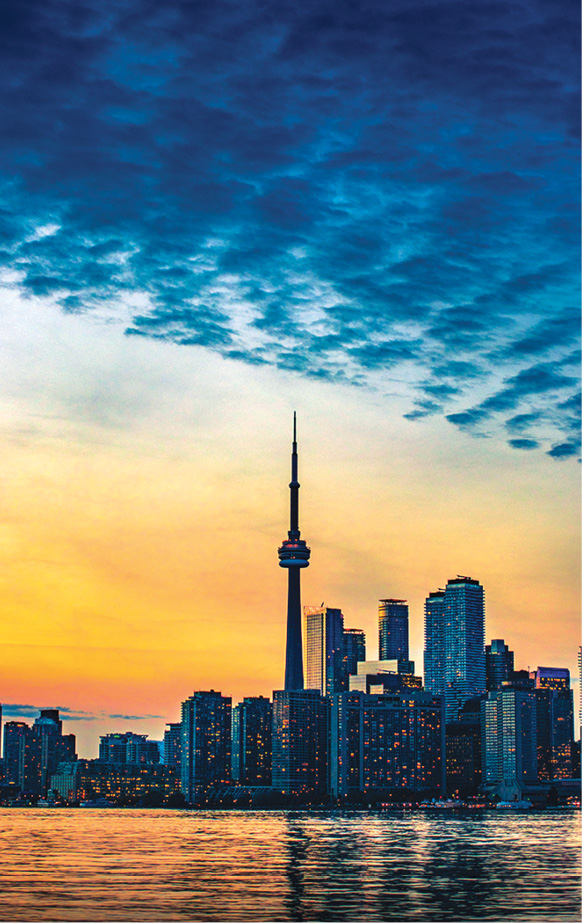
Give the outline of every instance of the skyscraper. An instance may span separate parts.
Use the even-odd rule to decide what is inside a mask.
[[[396,599],[381,599],[379,603],[378,615],[379,619],[379,660],[408,660],[409,654],[409,612],[406,600]]]
[[[508,680],[510,675],[514,670],[514,652],[509,649],[507,644],[501,639],[494,639],[485,649],[486,671],[486,687],[488,691],[496,690],[501,688],[503,682]]]
[[[341,610],[327,607],[306,607],[304,608],[305,626],[306,672],[306,689],[316,689],[323,695],[342,691],[345,685],[344,672],[344,646],[343,615]]]
[[[490,797],[497,795],[505,800],[519,799],[527,795],[527,786],[538,781],[537,758],[537,739],[536,698],[534,688],[525,688],[525,682],[518,680],[514,685],[510,680],[499,690],[489,692],[481,704],[483,744],[482,757],[482,783],[485,791]]]
[[[349,690],[349,676],[357,674],[357,664],[366,660],[366,637],[364,631],[357,629],[344,629],[343,635],[344,645],[344,657],[345,691]]]
[[[309,565],[310,550],[300,537],[299,522],[299,501],[298,460],[296,434],[296,414],[294,414],[290,492],[290,527],[287,538],[278,549],[279,565],[288,569],[288,592],[285,685],[285,690],[300,690],[304,688],[301,623],[300,569]]]
[[[232,774],[234,781],[246,786],[271,786],[272,745],[272,704],[268,698],[261,696],[256,697],[247,697],[233,709],[232,718]]]
[[[182,745],[181,747],[182,728],[181,723],[169,723],[166,727],[164,734],[164,763],[169,766],[173,766],[181,769],[181,755]]]
[[[57,709],[40,709],[40,715],[35,720],[32,730],[38,743],[40,776],[40,791],[45,795],[49,787],[50,777],[56,770],[57,765],[61,762],[72,761],[76,760],[76,739],[74,734],[62,735],[62,723]]]
[[[279,792],[324,795],[327,789],[328,723],[329,701],[316,690],[273,691],[273,737],[272,780],[273,788]]]
[[[181,764],[182,792],[188,802],[195,803],[198,793],[215,785],[227,783],[231,780],[231,698],[222,696],[220,692],[210,691],[198,691],[182,703],[182,759]]]
[[[445,695],[447,721],[455,721],[460,708],[466,700],[484,692],[486,685],[484,639],[484,591],[478,580],[463,576],[447,581],[446,589],[430,594],[425,603],[425,686],[431,693]]]

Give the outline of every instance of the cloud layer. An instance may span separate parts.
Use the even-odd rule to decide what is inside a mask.
[[[6,77],[0,90],[2,209],[0,213],[0,257],[24,292],[56,299],[66,311],[125,313],[133,292],[145,294],[148,308],[133,312],[126,333],[210,348],[236,361],[271,364],[299,374],[410,394],[410,421],[437,414],[473,435],[503,437],[516,451],[543,449],[555,460],[576,456],[579,450],[577,243],[576,181],[577,169],[577,12],[570,0],[499,2],[444,0],[291,3],[179,2],[33,0],[26,4],[11,0],[0,42]]]

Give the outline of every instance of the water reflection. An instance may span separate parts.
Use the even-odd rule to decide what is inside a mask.
[[[329,812],[41,811],[0,811],[0,920],[110,921],[153,920],[248,921],[361,921],[536,920],[568,921],[579,919],[578,816],[562,812],[500,818],[491,813],[463,818],[424,816],[420,812],[395,816],[369,813]]]

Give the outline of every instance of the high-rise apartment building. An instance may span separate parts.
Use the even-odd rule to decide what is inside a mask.
[[[445,749],[443,699],[420,690],[411,689],[402,694],[367,694],[359,691],[331,695],[330,738],[330,792],[335,797],[343,797],[355,793],[391,792],[400,789],[437,794],[444,791]]]
[[[343,614],[341,610],[327,607],[311,607],[305,606],[304,613],[306,668],[306,689],[317,689],[323,695],[341,691],[345,687]]]
[[[173,766],[179,769],[181,768],[182,736],[182,727],[181,723],[169,723],[166,727],[164,734],[164,763],[169,766]]]
[[[447,721],[455,721],[463,703],[485,691],[486,681],[484,642],[484,592],[480,582],[464,575],[448,581],[445,589],[429,594],[425,604],[425,686],[428,691],[445,697]]]
[[[194,803],[203,791],[213,786],[230,782],[231,776],[231,698],[212,691],[198,691],[182,703],[182,752],[181,771],[182,793],[188,802]]]
[[[578,668],[579,690],[579,721],[582,727],[582,644],[578,651]]]
[[[40,788],[41,794],[46,794],[48,790],[51,776],[60,762],[76,760],[76,739],[74,734],[62,735],[62,723],[57,709],[48,709],[41,709],[39,717],[35,719],[32,730],[39,750]]]
[[[4,725],[4,765],[6,781],[18,785],[23,792],[38,794],[47,794],[51,776],[60,762],[76,760],[75,745],[75,735],[62,735],[62,723],[57,709],[43,709],[31,728],[27,723],[18,721],[8,722]]]
[[[573,710],[573,693],[570,687],[570,677],[569,670],[565,668],[556,668],[538,667],[536,671],[531,671],[529,675],[534,684],[536,705],[538,775],[541,780],[549,780],[572,777],[572,748],[574,733]]]
[[[501,688],[503,682],[508,680],[511,674],[514,670],[514,652],[510,650],[508,646],[503,639],[494,639],[485,649],[486,673],[486,687],[487,691],[493,691]]]
[[[5,782],[20,786],[22,791],[31,791],[36,793],[40,792],[40,755],[34,734],[31,727],[24,721],[9,721],[4,724],[3,743]]]
[[[160,755],[158,743],[147,739],[147,735],[130,732],[112,733],[100,737],[99,760],[103,762],[119,764],[155,764],[160,762]]]
[[[328,721],[329,701],[316,690],[286,691],[273,692],[272,786],[275,790],[288,794],[293,793],[317,795],[325,795],[327,788]]]
[[[379,619],[379,660],[402,660],[407,661],[409,657],[409,613],[407,601],[399,599],[381,599],[379,603],[378,615]]]
[[[518,681],[513,685],[509,682],[499,690],[489,692],[482,702],[481,722],[482,728],[482,782],[485,792],[490,796],[498,795],[503,800],[519,799],[527,795],[527,786],[538,781],[537,760],[537,730],[536,697],[534,688],[526,688],[525,683]]]
[[[234,781],[246,786],[271,786],[272,748],[272,704],[267,697],[259,696],[255,697],[247,697],[232,710],[232,776]]]
[[[357,674],[357,664],[366,660],[366,637],[364,631],[357,629],[348,629],[344,628],[343,636],[344,652],[344,670],[345,684],[344,691],[349,690],[349,676]]]

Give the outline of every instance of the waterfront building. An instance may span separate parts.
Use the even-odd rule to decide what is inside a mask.
[[[210,787],[229,783],[231,779],[231,698],[212,691],[198,691],[182,703],[182,747],[181,778],[182,792],[187,801],[193,803],[202,792]]]
[[[325,607],[313,607],[305,606],[304,611],[306,665],[306,689],[317,689],[323,695],[341,691],[345,686],[344,659],[344,642],[343,615],[340,609]]]
[[[482,783],[485,793],[490,796],[496,795],[505,800],[520,799],[527,795],[528,787],[535,786],[538,780],[537,763],[537,729],[536,696],[533,684],[528,688],[524,678],[517,677],[513,684],[510,679],[501,689],[488,692],[481,705],[482,747]]]
[[[232,779],[242,785],[249,786],[271,786],[272,746],[272,704],[268,698],[261,696],[247,697],[232,710]]]
[[[407,661],[409,657],[409,613],[407,601],[399,599],[381,599],[379,603],[378,615],[379,619],[379,660],[402,660]]]
[[[119,764],[154,764],[160,762],[160,754],[158,742],[147,739],[147,735],[130,732],[110,733],[100,737],[99,760],[103,762]]]
[[[81,759],[74,762],[61,762],[50,778],[50,788],[64,800],[71,803],[104,799],[113,804],[137,805],[141,803],[160,804],[176,801],[180,791],[180,773],[176,767],[159,764],[108,762]]]
[[[298,459],[296,435],[296,414],[294,413],[290,492],[290,527],[287,538],[278,549],[279,565],[288,570],[288,594],[285,674],[285,690],[302,690],[304,686],[302,641],[301,632],[301,613],[300,570],[309,566],[310,550],[300,536],[299,523],[299,502]]]
[[[62,723],[57,709],[49,708],[40,710],[39,716],[35,719],[32,730],[37,742],[38,752],[40,792],[44,795],[47,793],[51,776],[60,762],[76,760],[76,739],[74,734],[62,735]]]
[[[46,795],[51,775],[60,761],[76,760],[75,745],[75,735],[62,735],[62,723],[57,709],[42,709],[39,716],[32,727],[21,721],[6,722],[4,726],[4,767],[6,781],[20,787],[22,792]]]
[[[508,646],[503,639],[494,639],[485,649],[486,675],[486,686],[487,692],[501,688],[503,682],[508,680],[509,676],[514,670],[514,652],[510,650]]]
[[[534,683],[536,702],[538,774],[540,779],[549,780],[571,778],[573,774],[572,745],[574,734],[573,709],[573,693],[570,687],[570,678],[569,669],[539,667],[529,674]]]
[[[578,652],[578,668],[579,690],[579,720],[582,727],[582,645],[580,645]]]
[[[483,693],[486,687],[484,640],[484,593],[479,581],[462,575],[447,582],[446,588],[430,594],[425,603],[425,652],[424,656],[425,676],[425,686],[428,691],[445,697],[447,722],[456,720],[459,710],[465,701]]]
[[[447,795],[456,795],[462,798],[478,794],[481,783],[481,704],[483,696],[465,701],[459,712],[457,721],[446,723],[446,785]]]
[[[443,698],[420,690],[410,689],[402,693],[390,694],[367,694],[363,692],[347,692],[331,695],[330,734],[330,792],[336,798],[365,793],[370,796],[392,793],[398,790],[438,794],[444,792],[445,776],[445,731]]]
[[[181,749],[182,727],[181,723],[169,723],[166,727],[164,734],[164,762],[166,765],[173,766],[179,769],[181,768]]]
[[[348,629],[344,628],[343,636],[344,652],[344,691],[349,690],[349,676],[357,674],[357,664],[366,660],[366,639],[365,632],[359,629]]]
[[[40,793],[40,754],[36,739],[31,727],[24,721],[9,721],[4,724],[3,744],[5,781],[19,786],[22,791]]]
[[[328,713],[329,701],[316,690],[282,690],[273,692],[272,786],[276,791],[316,796],[324,796],[327,789]]]

